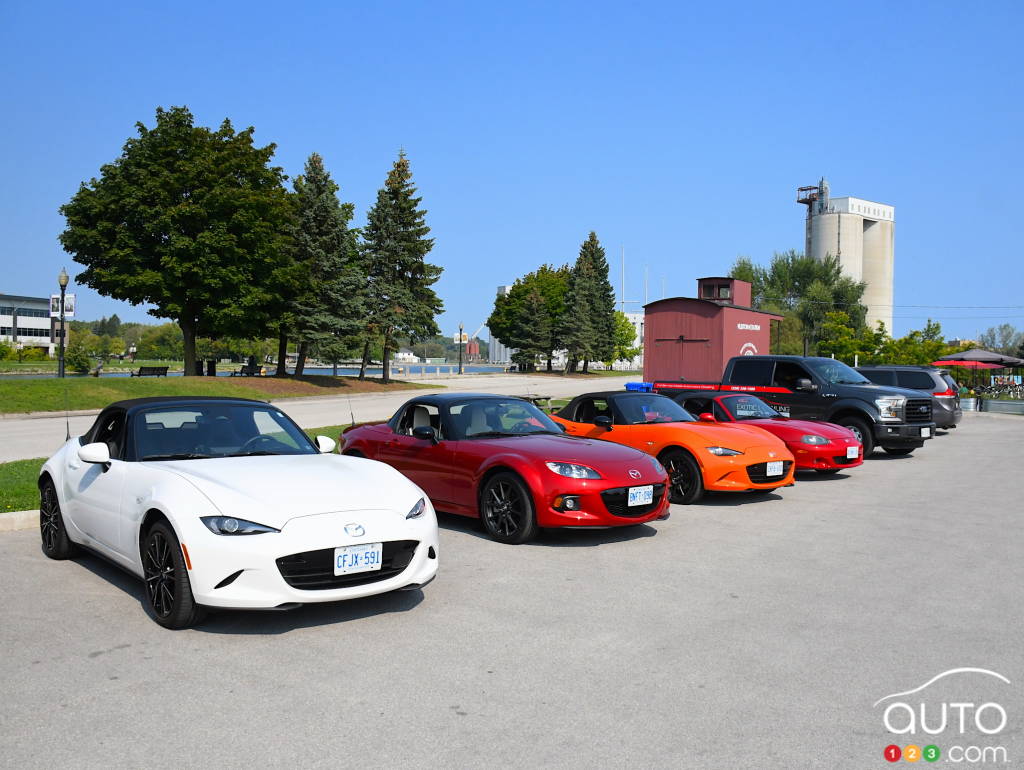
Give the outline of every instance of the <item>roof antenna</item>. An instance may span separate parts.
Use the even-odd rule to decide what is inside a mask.
[[[350,413],[351,427],[355,427],[354,413],[353,411],[350,394],[346,394],[348,402],[350,409]]]

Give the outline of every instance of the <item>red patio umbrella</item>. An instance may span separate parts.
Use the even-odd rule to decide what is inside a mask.
[[[931,362],[931,366],[942,367],[946,367],[955,366],[972,369],[989,369],[1006,368],[1005,365],[981,362],[977,361],[945,360]]]

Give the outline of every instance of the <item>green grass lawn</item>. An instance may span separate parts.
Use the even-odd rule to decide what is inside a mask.
[[[231,378],[169,377],[135,378],[87,378],[0,380],[0,413],[15,413],[97,409],[121,399],[149,396],[228,396],[267,400],[285,398],[370,392],[436,387],[395,380],[384,386],[377,377],[362,381],[349,377],[313,376],[300,377]]]
[[[6,360],[0,361],[0,373],[57,373],[57,362],[55,358],[38,361],[22,361]],[[168,366],[170,371],[181,371],[183,366],[181,361],[150,360],[140,359],[134,362],[127,360],[112,359],[104,364],[103,371],[122,371],[135,370],[142,366]],[[95,368],[97,362],[96,359],[90,359],[90,369]]]
[[[0,463],[0,515],[10,511],[34,510],[38,508],[39,500],[39,495],[36,483],[41,466],[45,461],[45,457],[4,463]]]

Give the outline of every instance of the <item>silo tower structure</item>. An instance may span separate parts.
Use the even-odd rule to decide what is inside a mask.
[[[887,331],[892,332],[894,251],[894,206],[852,197],[831,198],[828,181],[822,178],[818,185],[798,188],[797,201],[807,206],[805,253],[822,261],[829,254],[837,257],[844,274],[867,285],[862,300],[867,307],[867,323],[874,328],[878,320],[884,322]]]

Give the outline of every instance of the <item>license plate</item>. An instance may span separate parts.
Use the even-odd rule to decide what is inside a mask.
[[[633,487],[629,488],[628,497],[628,506],[634,506],[651,504],[653,501],[653,485],[645,485],[647,486]]]
[[[846,451],[846,455],[847,459],[856,459],[859,455],[859,448],[856,446],[848,446]]]
[[[931,436],[930,428],[926,427],[925,428],[921,428],[921,437],[925,437],[926,438]]]
[[[382,561],[382,543],[369,543],[336,547],[334,555],[334,576],[369,571],[380,570]]]
[[[783,473],[783,461],[775,461],[767,463],[766,476],[781,476]]]

